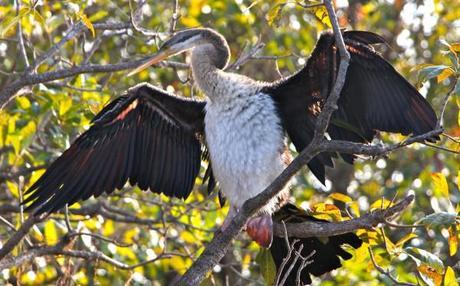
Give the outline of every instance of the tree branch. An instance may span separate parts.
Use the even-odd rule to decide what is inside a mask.
[[[413,201],[414,197],[413,195],[409,195],[399,202],[387,209],[380,209],[357,218],[346,221],[333,223],[325,222],[315,222],[311,221],[300,223],[290,223],[286,224],[286,229],[289,236],[300,238],[304,238],[318,236],[333,236],[355,231],[358,229],[371,229],[381,223],[385,223],[390,218],[404,210]],[[274,235],[282,237],[285,235],[284,225],[280,223],[274,223]]]

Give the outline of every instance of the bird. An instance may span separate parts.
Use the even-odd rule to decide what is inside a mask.
[[[246,201],[260,193],[285,169],[292,159],[288,146],[288,139],[300,153],[312,140],[317,119],[333,86],[340,59],[333,32],[322,32],[311,55],[303,68],[291,75],[272,82],[257,81],[246,76],[226,71],[230,58],[230,49],[224,36],[211,28],[194,28],[177,32],[162,44],[157,52],[143,64],[130,73],[136,73],[169,57],[186,52],[190,54],[190,65],[196,87],[203,93],[204,99],[192,99],[178,96],[146,83],[136,85],[104,107],[94,118],[89,129],[81,134],[48,168],[46,172],[25,192],[27,196],[23,203],[36,215],[54,212],[67,205],[122,188],[127,182],[140,188],[172,197],[186,199],[192,191],[203,160],[208,161],[208,188],[212,190],[217,182],[221,193],[229,203],[229,211],[221,228],[225,229]],[[344,85],[327,131],[329,138],[369,144],[380,131],[414,135],[424,134],[435,128],[437,120],[434,110],[424,97],[374,49],[372,45],[386,43],[380,35],[366,31],[344,31],[343,36],[346,47],[351,56]],[[283,241],[273,237],[273,219],[296,208],[289,204],[288,183],[281,192],[247,221],[246,232],[262,247],[270,247],[278,265],[284,250]],[[346,243],[358,248],[361,240],[352,233],[328,238],[331,243],[327,248],[317,237],[312,239],[323,246],[317,249],[319,257],[350,258],[340,246]],[[353,154],[320,153],[306,164],[314,175],[324,185],[326,176],[326,167],[333,167],[338,155],[345,161],[352,164],[357,156]],[[340,266],[340,259],[307,272],[314,275],[320,275]],[[294,213],[295,221],[314,220],[311,216]],[[312,244],[312,240],[301,239],[302,243]]]

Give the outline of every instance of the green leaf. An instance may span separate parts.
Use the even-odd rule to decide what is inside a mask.
[[[275,281],[277,272],[275,264],[272,256],[270,251],[269,250],[265,248],[261,248],[259,252],[256,257],[256,261],[260,268],[261,273],[265,281],[266,285],[273,285]]]
[[[433,66],[429,66],[422,68],[419,72],[419,81],[426,81],[432,78],[436,77],[442,73],[445,69],[450,69],[450,67],[445,65],[435,65]]]
[[[437,212],[426,216],[418,221],[417,220],[417,224],[422,224],[428,227],[442,226],[446,226],[447,227],[452,225],[455,224],[457,216],[453,213],[443,212]]]

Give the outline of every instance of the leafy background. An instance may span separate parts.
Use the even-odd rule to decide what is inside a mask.
[[[417,224],[422,227],[408,228],[383,226],[371,231],[358,231],[365,243],[343,267],[314,281],[318,285],[393,285],[392,281],[377,270],[369,255],[370,246],[376,263],[400,281],[432,285],[458,285],[460,269],[458,246],[460,228],[458,218],[460,199],[459,121],[460,89],[458,84],[447,104],[444,120],[445,133],[439,146],[455,153],[419,144],[394,152],[387,158],[364,158],[353,166],[337,161],[336,168],[328,170],[329,180],[324,188],[305,170],[298,175],[292,193],[298,205],[312,208],[318,216],[334,220],[344,220],[389,205],[394,198],[400,198],[409,193],[415,194],[415,203],[400,216],[396,223],[408,225]],[[202,175],[193,194],[186,202],[155,195],[127,186],[113,195],[78,203],[69,208],[71,229],[99,236],[80,235],[68,247],[77,250],[100,251],[106,256],[129,266],[158,257],[156,261],[126,270],[101,260],[88,261],[64,256],[37,257],[10,269],[3,269],[0,274],[1,283],[31,285],[60,284],[105,285],[166,285],[183,273],[201,252],[225,217],[227,206],[221,208],[215,195],[208,196],[204,186],[199,185]],[[203,96],[191,86],[188,70],[156,66],[131,77],[126,76],[128,71],[79,75],[57,81],[38,84],[20,91],[20,95],[0,111],[0,244],[4,244],[27,216],[19,206],[23,192],[44,172],[44,168],[87,128],[91,119],[108,101],[135,84],[146,81],[183,96]],[[108,64],[141,58],[154,52],[169,31],[174,10],[174,1],[147,1],[139,11],[140,26],[160,34],[148,36],[132,28],[107,31],[93,29],[93,22],[130,22],[130,13],[140,3],[117,0],[81,1],[23,1],[19,11],[11,1],[0,1],[0,90],[19,77],[27,66],[18,46],[18,24],[22,30],[27,58],[31,62],[59,41],[72,23],[83,21],[88,29],[86,33],[66,43],[53,58],[48,59],[38,67],[38,73],[89,63]],[[459,78],[460,9],[456,0],[434,1],[383,1],[343,0],[335,2],[341,26],[351,29],[369,30],[379,33],[388,41],[388,46],[376,47],[408,80],[416,85],[440,114],[443,100]],[[191,0],[179,2],[177,29],[204,26],[215,28],[227,38],[232,52],[232,62],[260,42],[266,44],[256,57],[235,68],[236,72],[267,81],[291,74],[304,64],[320,33],[328,28],[322,8],[306,9],[302,1],[249,1]],[[241,233],[225,257],[202,285],[265,285],[261,269],[266,263],[257,246]],[[68,232],[62,211],[36,225],[10,255],[16,256],[27,252],[30,246],[54,245]],[[403,136],[382,134],[380,141],[400,142]],[[186,56],[177,56],[176,61],[186,61]]]

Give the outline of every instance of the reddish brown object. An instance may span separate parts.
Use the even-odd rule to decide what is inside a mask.
[[[262,247],[267,248],[271,246],[273,239],[273,223],[271,215],[266,214],[249,219],[246,226],[246,230],[249,236],[257,243]]]

